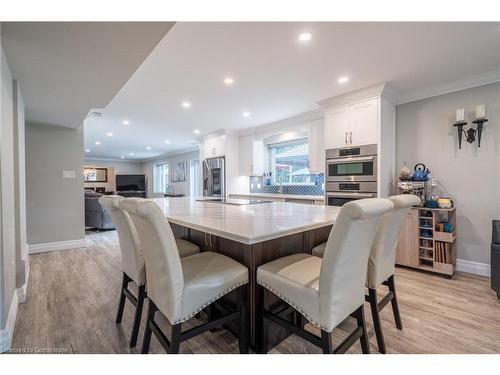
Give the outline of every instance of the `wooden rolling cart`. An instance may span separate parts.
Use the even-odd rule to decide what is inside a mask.
[[[411,267],[452,277],[456,269],[456,260],[457,256],[456,241],[456,211],[455,207],[448,209],[419,207],[412,209],[407,218],[401,232],[396,255],[396,264]],[[444,222],[449,223],[454,231],[449,232],[444,232]]]

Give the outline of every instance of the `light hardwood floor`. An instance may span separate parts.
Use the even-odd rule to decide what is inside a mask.
[[[30,256],[30,272],[26,303],[19,306],[12,351],[57,351],[65,353],[136,353],[140,348],[144,324],[144,318],[136,349],[129,349],[128,345],[133,317],[133,306],[127,301],[122,324],[118,326],[114,323],[121,277],[116,231],[102,232],[87,232],[88,248],[44,253]],[[396,285],[404,329],[400,331],[395,328],[390,304],[381,312],[388,353],[500,353],[500,302],[489,286],[489,278],[458,272],[452,280],[403,268],[398,268],[396,274]],[[237,339],[225,330],[207,333],[181,344],[181,353],[238,353]],[[272,349],[271,353],[321,353],[320,349],[294,335]],[[340,328],[334,331],[334,345],[340,343],[353,324],[349,318]],[[365,312],[369,327],[370,342],[372,353],[377,353],[369,306],[365,303]],[[151,347],[151,353],[165,353],[154,337]],[[350,349],[349,353],[359,353],[361,347],[357,344]]]

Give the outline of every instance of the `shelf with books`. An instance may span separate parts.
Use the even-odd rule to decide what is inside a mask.
[[[418,245],[418,264],[417,268],[446,275],[450,277],[454,274],[456,267],[456,211],[455,207],[446,209],[419,207],[417,210],[418,214],[417,229],[416,227]]]

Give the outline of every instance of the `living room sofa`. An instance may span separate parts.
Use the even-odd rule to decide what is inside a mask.
[[[116,229],[109,215],[103,208],[99,202],[99,198],[104,194],[99,193],[89,190],[85,190],[85,226],[94,228],[99,229]]]

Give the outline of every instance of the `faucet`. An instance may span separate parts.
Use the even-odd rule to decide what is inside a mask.
[[[278,192],[281,196],[283,193],[283,183],[281,178],[279,182],[278,181],[279,187]]]

